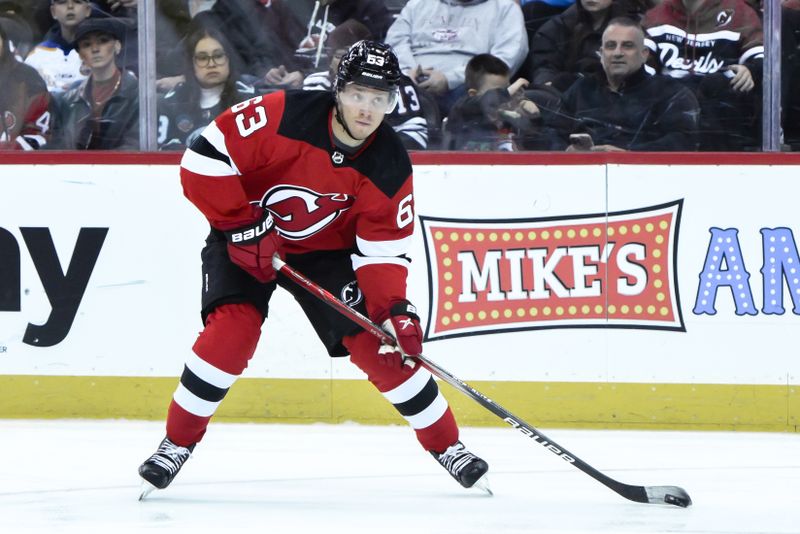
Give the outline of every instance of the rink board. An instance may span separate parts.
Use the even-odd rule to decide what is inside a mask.
[[[537,159],[470,158],[432,157],[415,159],[416,226],[408,293],[421,312],[426,327],[426,355],[522,417],[552,426],[796,429],[798,416],[800,288],[795,230],[800,229],[796,160],[784,160],[688,161],[599,160]],[[0,166],[0,417],[103,417],[162,418],[186,356],[201,326],[199,318],[199,253],[208,225],[182,196],[175,164],[22,164]],[[345,359],[329,360],[292,298],[278,290],[257,354],[218,412],[220,417],[236,420],[402,422]],[[496,422],[481,407],[448,392],[461,419],[476,425]]]

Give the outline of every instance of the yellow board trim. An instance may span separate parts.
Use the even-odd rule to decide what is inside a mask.
[[[701,430],[796,431],[800,428],[800,402],[797,385],[662,384],[542,382],[493,382],[475,381],[471,385],[532,425],[554,428],[684,429]],[[114,418],[163,420],[178,378],[0,375],[0,418]],[[244,378],[237,381],[215,416],[220,421],[287,423],[336,423],[351,421],[367,424],[405,424],[403,420],[366,380],[266,379]],[[470,426],[502,426],[500,419],[474,401],[444,383],[443,390],[460,424]]]

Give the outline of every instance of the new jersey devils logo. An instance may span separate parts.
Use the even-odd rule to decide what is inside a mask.
[[[717,14],[716,21],[716,27],[723,27],[727,25],[731,22],[733,18],[734,10],[730,9],[726,9],[721,11]]]
[[[261,201],[261,206],[272,212],[276,220],[276,226],[279,233],[282,237],[292,240],[301,240],[317,233],[333,222],[344,212],[351,207],[355,199],[353,196],[341,193],[333,193],[323,194],[303,187],[287,185],[279,185],[268,190]]]
[[[345,285],[342,289],[340,299],[346,304],[351,307],[354,307],[360,303],[363,299],[363,295],[355,280]]]

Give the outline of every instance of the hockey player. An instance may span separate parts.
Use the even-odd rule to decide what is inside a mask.
[[[350,47],[340,62],[334,92],[304,91],[274,93],[236,104],[213,121],[186,151],[181,163],[181,178],[185,194],[208,219],[212,228],[202,252],[203,287],[202,316],[205,326],[194,345],[168,410],[165,437],[154,454],[138,468],[146,491],[168,487],[202,437],[213,413],[254,353],[271,296],[278,283],[293,294],[331,356],[346,356],[365,373],[370,381],[412,426],[421,445],[464,487],[473,487],[488,471],[487,463],[467,450],[461,442],[453,414],[430,373],[405,357],[421,354],[422,329],[414,306],[406,299],[407,251],[414,227],[414,201],[410,160],[398,137],[383,119],[397,105],[397,85],[401,74],[395,53],[385,44],[361,40]],[[381,346],[379,340],[273,271],[272,256],[277,253],[331,293],[353,295],[351,305],[394,334],[398,346]]]

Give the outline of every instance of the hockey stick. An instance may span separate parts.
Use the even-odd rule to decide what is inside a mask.
[[[693,503],[685,490],[676,486],[635,486],[620,482],[602,473],[547,437],[538,430],[422,355],[413,357],[432,373],[472,399],[541,446],[563,459],[620,495],[634,502],[657,504],[668,504],[686,508]],[[274,268],[282,273],[309,292],[350,319],[386,344],[395,345],[395,338],[367,318],[303,275],[276,256],[272,259]]]

